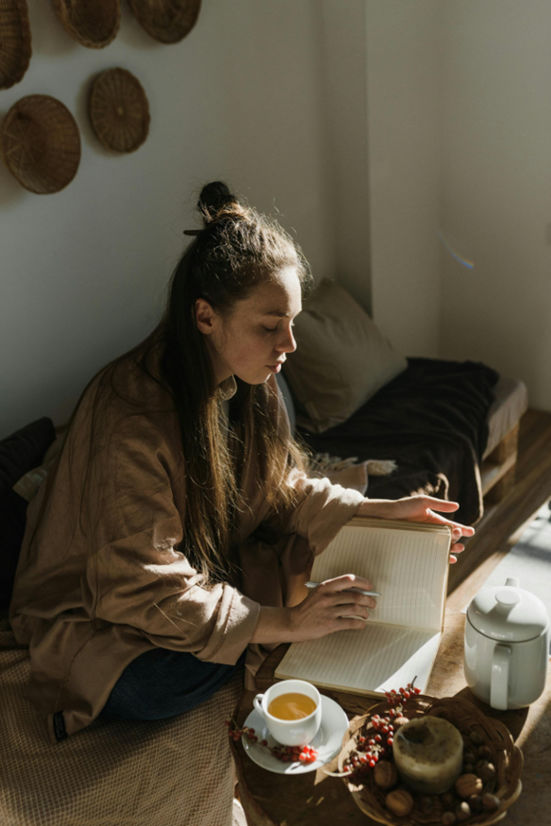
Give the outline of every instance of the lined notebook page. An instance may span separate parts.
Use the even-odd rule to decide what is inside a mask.
[[[408,529],[386,522],[381,524],[357,520],[345,525],[330,545],[315,559],[311,577],[315,582],[347,573],[352,573],[367,577],[382,595],[377,600],[377,607],[370,614],[370,622],[382,622],[441,631],[447,580],[450,537],[448,529],[425,530]]]
[[[365,693],[384,691],[407,683],[417,676],[416,685],[425,690],[441,638],[447,581],[450,533],[447,528],[396,523],[381,520],[355,519],[344,527],[330,545],[315,560],[311,576],[317,582],[346,572],[365,576],[373,582],[374,589],[382,592],[364,630],[337,632],[321,639],[291,644],[275,673],[276,678],[294,677],[311,681],[322,687]]]
[[[275,672],[277,678],[294,678],[307,680],[321,687],[358,693],[380,692],[405,685],[416,676],[415,684],[423,691],[427,684],[442,634],[429,631],[382,625],[368,625],[363,631],[343,631],[313,641],[292,643]]]

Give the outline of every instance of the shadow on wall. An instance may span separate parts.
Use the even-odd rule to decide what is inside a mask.
[[[0,210],[5,207],[7,208],[13,206],[16,202],[20,200],[27,194],[25,189],[21,186],[11,174],[3,161],[0,164]],[[0,117],[3,117],[5,113],[1,112]]]

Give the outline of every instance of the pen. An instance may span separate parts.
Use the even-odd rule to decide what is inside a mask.
[[[370,591],[358,588],[353,587],[345,590],[348,590],[356,591],[366,596],[379,597],[383,595],[379,592],[375,591]],[[313,581],[307,581],[305,586],[309,589],[314,589],[318,587],[321,583]]]

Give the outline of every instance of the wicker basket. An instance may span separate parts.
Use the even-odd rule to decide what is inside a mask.
[[[91,87],[88,102],[89,117],[95,134],[104,146],[119,152],[130,152],[135,150],[146,140],[150,120],[148,100],[144,90],[137,78],[125,69],[116,68],[102,71],[94,80]]]
[[[52,0],[57,16],[68,33],[81,44],[90,48],[102,48],[109,44],[115,37],[119,29],[121,12],[120,7],[120,0]]]
[[[201,0],[129,0],[129,4],[135,16],[140,24],[151,37],[165,44],[172,44],[180,41],[189,33],[196,23],[200,10]]]
[[[0,0],[0,88],[9,88],[21,80],[27,70],[31,56],[31,37],[27,5],[25,0]]]
[[[403,712],[410,719],[427,714],[443,717],[456,726],[465,738],[476,737],[479,743],[488,747],[496,770],[495,779],[484,784],[484,790],[492,793],[501,801],[498,810],[472,815],[461,823],[488,826],[505,817],[507,808],[518,798],[521,791],[522,752],[514,745],[511,735],[505,725],[494,719],[485,716],[479,709],[467,702],[454,698],[436,699],[424,696],[417,696],[408,701]],[[398,818],[385,807],[385,791],[376,786],[373,779],[373,772],[365,772],[360,785],[346,778],[344,780],[355,802],[361,810],[375,821],[393,826],[434,826],[441,824],[441,818],[445,808],[440,796],[414,795],[415,805],[410,815]],[[343,747],[337,761],[341,772],[347,756],[356,748],[358,736],[369,728],[371,715],[383,713],[388,707],[385,701],[370,710],[369,714],[353,719],[343,743]]]
[[[9,170],[24,188],[39,195],[57,192],[67,186],[76,174],[80,162],[81,150],[80,133],[71,112],[58,100],[47,95],[31,95],[22,98],[11,107],[2,122],[0,135],[4,160]]]

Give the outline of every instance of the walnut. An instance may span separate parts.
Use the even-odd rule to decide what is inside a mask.
[[[466,820],[471,817],[471,809],[468,803],[464,800],[458,805],[455,811],[456,817],[458,821],[462,821]]]
[[[485,736],[476,730],[470,731],[470,739],[472,743],[476,746],[483,744],[485,740]]]
[[[482,797],[479,795],[471,795],[467,800],[473,814],[479,814],[483,811]]]
[[[489,793],[485,793],[482,797],[482,801],[483,807],[485,811],[494,811],[499,808],[500,802],[499,798],[495,795]]]
[[[377,786],[383,789],[388,789],[396,784],[398,777],[395,764],[387,760],[383,760],[375,765],[373,772],[374,781]]]
[[[406,789],[395,789],[387,794],[385,798],[385,805],[392,813],[399,817],[407,816],[412,811],[414,804],[414,800],[411,794]]]
[[[485,760],[480,760],[476,765],[476,772],[481,779],[485,782],[489,782],[495,779],[496,775],[496,769],[493,763],[489,762]]]
[[[466,799],[473,795],[476,795],[481,793],[483,789],[483,784],[481,779],[473,773],[468,773],[459,776],[455,783],[455,789],[459,797]]]

